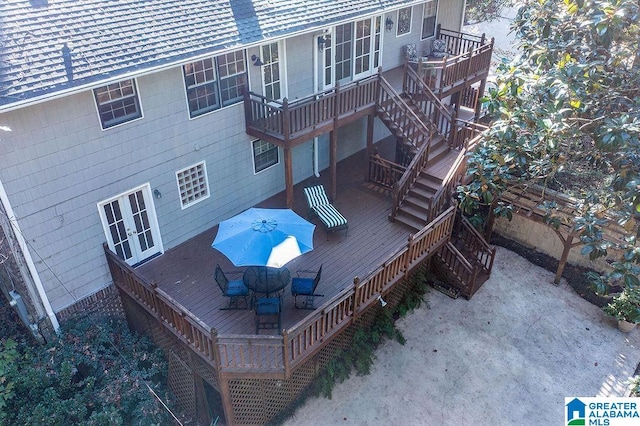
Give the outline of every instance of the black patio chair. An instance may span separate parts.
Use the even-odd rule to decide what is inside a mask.
[[[291,293],[294,297],[294,304],[296,308],[303,309],[314,309],[314,303],[315,297],[323,297],[323,294],[316,294],[315,292],[321,278],[322,266],[316,271],[303,270],[297,271],[297,277],[292,279]],[[302,306],[297,306],[297,296],[304,296],[305,300]],[[304,277],[301,275],[309,275],[308,277]]]
[[[255,304],[255,312],[256,334],[259,334],[259,329],[272,329],[276,328],[280,333],[281,327],[281,301],[280,297],[265,297],[256,299]]]
[[[248,305],[249,290],[242,280],[229,280],[218,264],[215,270],[214,277],[224,296],[229,297],[229,303],[227,307],[221,309],[223,310],[242,309],[246,309],[250,306]],[[244,299],[244,307],[239,306],[240,299]]]

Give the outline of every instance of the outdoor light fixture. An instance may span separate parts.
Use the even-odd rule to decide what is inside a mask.
[[[385,307],[387,304],[386,300],[385,302],[381,295],[379,295],[378,298],[377,298],[380,303],[382,307]]]
[[[326,40],[325,40],[324,36],[320,36],[322,37],[318,37],[317,41],[319,50],[322,51],[325,46],[325,44]]]
[[[264,64],[258,56],[254,54],[254,55],[251,56],[251,60],[252,60],[254,66],[260,66],[264,65]]]
[[[155,197],[155,198],[160,199],[162,196],[161,192],[157,189],[154,189],[153,193]]]
[[[394,23],[391,17],[387,17],[385,21],[386,30],[390,32],[393,28]]]

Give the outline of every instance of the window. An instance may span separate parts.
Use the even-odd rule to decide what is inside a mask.
[[[94,95],[101,123],[103,130],[125,122],[139,118],[142,116],[134,79],[130,79],[94,89]]]
[[[344,79],[350,79],[352,72],[352,55],[353,26],[352,22],[347,24],[339,25],[335,27],[335,43],[334,47],[335,61],[335,80],[340,81]]]
[[[435,35],[436,20],[437,4],[437,0],[431,0],[424,4],[422,24],[422,33],[421,38],[424,39],[431,37]]]
[[[278,164],[279,160],[278,149],[276,145],[260,140],[256,140],[252,142],[254,162],[254,173],[258,173],[274,165]]]
[[[240,102],[242,98],[242,93],[247,81],[246,64],[244,51],[237,51],[226,54],[183,65],[183,70],[186,88],[188,106],[191,119],[192,118],[234,103]]]
[[[324,36],[324,87],[328,88],[335,82],[347,82],[375,73],[380,63],[380,57],[382,22],[382,16],[375,17],[336,26],[331,34]]]
[[[177,182],[180,195],[182,210],[192,205],[209,197],[208,181],[205,162],[203,161],[177,172],[176,173]]]
[[[282,98],[280,76],[280,63],[278,43],[276,42],[263,46],[262,47],[262,60],[264,64],[262,68],[263,72],[264,96],[269,99],[273,99],[277,100]]]
[[[397,36],[408,34],[411,32],[412,7],[407,7],[399,10],[397,18]]]

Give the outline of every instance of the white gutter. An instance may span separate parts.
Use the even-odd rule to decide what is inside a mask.
[[[405,7],[422,4],[423,0],[405,4],[395,9],[381,10],[367,15],[363,15],[356,18],[347,19],[309,29],[309,28],[281,36],[268,38],[249,44],[240,46],[236,46],[218,51],[214,51],[180,60],[167,63],[149,68],[141,72],[130,72],[110,78],[77,86],[71,88],[9,104],[6,106],[0,106],[0,113],[12,111],[27,106],[34,105],[45,102],[106,85],[115,82],[137,77],[141,77],[167,69],[203,59],[209,58],[213,55],[219,55],[243,49],[249,49],[258,47],[263,44],[282,39],[294,37],[301,35],[314,33],[323,28],[330,26],[334,26],[360,19],[389,13]]]
[[[60,327],[56,316],[49,301],[30,253],[25,239],[19,227],[17,220],[10,204],[8,196],[0,179],[0,201],[3,205],[9,221],[13,229],[15,236],[36,288],[38,295],[56,334]]]

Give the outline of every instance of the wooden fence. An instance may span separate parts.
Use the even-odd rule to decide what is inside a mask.
[[[215,330],[205,324],[161,290],[140,276],[105,245],[104,249],[114,284],[134,300],[211,366],[220,374],[237,373],[278,374],[287,379],[295,367],[303,363],[348,326],[369,306],[377,302],[377,297],[389,291],[417,266],[449,241],[454,224],[455,208],[451,207],[417,233],[409,237],[407,244],[386,260],[380,267],[363,279],[355,278],[353,284],[313,311],[309,316],[278,336],[244,335],[217,335]]]

